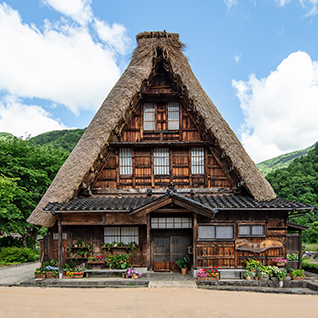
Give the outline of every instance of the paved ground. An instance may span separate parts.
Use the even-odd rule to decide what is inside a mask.
[[[34,277],[34,272],[36,268],[40,267],[40,262],[33,262],[31,263],[23,264],[16,266],[12,266],[0,267],[0,286],[3,285],[14,285]]]
[[[231,292],[184,288],[147,288],[129,289],[125,288],[89,289],[43,288],[32,287],[28,288],[14,287],[0,287],[0,317],[12,318],[21,317],[29,318],[50,317],[86,318],[95,317],[134,317],[138,318],[149,317],[217,317],[235,317],[239,318],[258,317],[278,317],[282,318],[301,317],[317,317],[318,307],[318,296],[298,295],[268,294]]]

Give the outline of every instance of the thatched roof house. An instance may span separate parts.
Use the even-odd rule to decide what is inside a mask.
[[[254,199],[261,201],[272,201],[276,196],[272,188],[262,175],[242,146],[238,139],[201,86],[182,51],[184,46],[179,40],[179,35],[174,33],[158,32],[144,32],[137,35],[138,45],[133,54],[130,64],[109,94],[69,157],[59,171],[49,188],[27,222],[48,227],[53,226],[56,220],[54,216],[42,210],[50,202],[65,202],[77,196],[82,188],[87,188],[94,180],[109,151],[111,142],[118,136],[129,119],[139,100],[144,87],[148,85],[156,72],[157,64],[163,60],[170,77],[182,94],[182,98],[187,101],[188,107],[197,121],[204,129],[204,133],[212,137],[217,145],[217,151],[224,166],[233,170],[234,179],[247,190]]]

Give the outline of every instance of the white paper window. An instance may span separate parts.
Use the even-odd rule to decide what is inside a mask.
[[[104,243],[121,242],[128,244],[132,242],[137,242],[135,243],[139,244],[139,231],[138,227],[105,227],[104,230]]]
[[[58,237],[58,233],[53,233],[53,240],[58,240],[59,238]],[[62,233],[62,240],[66,240],[67,238],[67,233]]]
[[[233,239],[234,237],[234,229],[232,225],[231,226],[221,225],[213,225],[211,226],[198,226],[198,238],[201,239],[205,239],[209,240],[214,239]]]
[[[144,130],[155,130],[155,108],[154,104],[150,103],[145,103],[144,106]]]
[[[202,147],[194,147],[196,148],[191,148],[191,162],[192,174],[204,174],[204,148]]]
[[[178,130],[179,128],[179,103],[175,102],[170,102],[172,103],[168,103],[168,130]]]
[[[169,149],[165,148],[156,148],[158,149],[154,149],[154,174],[157,175],[168,175],[169,173]]]
[[[263,236],[265,232],[265,226],[263,225],[243,224],[245,225],[239,225],[239,236]]]
[[[188,217],[154,217],[152,218],[151,219],[151,227],[154,229],[165,229],[184,228],[192,228],[192,218]]]
[[[120,174],[123,175],[131,175],[132,173],[132,149],[128,148],[122,148],[120,149],[119,150],[119,158]]]

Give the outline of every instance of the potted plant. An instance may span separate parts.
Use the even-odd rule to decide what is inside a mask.
[[[266,281],[264,280],[269,280],[269,274],[271,273],[270,269],[266,266],[261,266],[261,267],[260,271],[261,275],[259,278],[259,280]]]
[[[283,287],[283,281],[286,279],[287,273],[285,270],[279,270],[276,274],[277,279],[278,277],[279,283],[279,287]]]
[[[136,279],[141,277],[142,276],[142,272],[137,270],[132,267],[131,267],[127,269],[125,273],[125,277],[127,278],[131,278]]]
[[[219,278],[218,266],[217,266],[210,268],[206,268],[198,269],[197,272],[197,280],[218,280]]]
[[[274,265],[282,267],[286,266],[287,262],[287,260],[282,258],[278,258],[273,260],[274,264]]]
[[[179,269],[180,268],[181,270],[181,274],[184,275],[187,273],[187,264],[189,261],[187,257],[183,257],[181,258],[176,260],[175,262]]]
[[[258,270],[257,270],[254,277],[254,280],[259,280],[260,276],[261,278],[262,272]]]
[[[38,268],[36,269],[34,275],[35,273],[35,278],[46,278],[46,273],[45,269],[41,267],[42,268]]]
[[[244,276],[246,279],[247,280],[251,280],[252,277],[254,277],[255,273],[248,269],[247,268],[244,272]]]
[[[259,261],[252,259],[248,258],[248,260],[246,262],[246,269],[252,271],[252,272],[256,272],[256,271],[261,269],[262,266]]]
[[[296,269],[298,270],[294,270],[291,274],[292,274],[292,279],[295,280],[304,280],[304,270]]]

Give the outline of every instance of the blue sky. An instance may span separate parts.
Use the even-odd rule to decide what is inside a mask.
[[[46,131],[69,128],[82,128],[87,126],[108,93],[128,64],[130,56],[136,44],[135,35],[143,31],[160,31],[177,32],[187,47],[185,53],[195,74],[205,90],[241,141],[252,158],[257,162],[291,151],[309,146],[318,140],[317,118],[318,112],[318,0],[280,0],[152,1],[52,0],[33,0],[23,1],[12,0],[0,3],[0,131],[6,131],[18,136],[29,134],[33,136]]]

